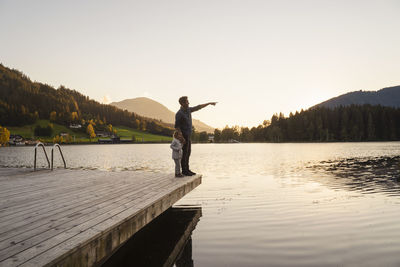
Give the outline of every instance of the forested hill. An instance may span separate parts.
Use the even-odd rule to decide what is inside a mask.
[[[142,117],[132,112],[125,111],[110,105],[101,104],[78,92],[61,86],[57,89],[45,84],[37,82],[33,82],[25,75],[19,71],[8,68],[0,64],[0,125],[5,126],[20,126],[34,123],[37,119],[47,119],[64,125],[75,124],[80,124],[84,125],[91,123],[98,126],[110,124],[115,125],[120,125],[147,131],[151,133],[166,135],[171,135],[173,129],[164,125],[156,120]]]
[[[400,107],[400,86],[396,86],[392,87],[388,87],[377,91],[356,91],[344,94],[333,98],[323,102],[313,107],[323,107],[332,108],[340,106],[359,105],[369,104],[372,105],[378,105],[392,107]]]
[[[265,121],[263,125],[251,128],[227,127],[222,130],[215,130],[214,138],[216,142],[225,142],[233,139],[245,142],[320,142],[343,141],[391,141],[400,140],[400,108],[366,105],[351,105],[332,108],[319,107],[295,113],[295,114],[290,113],[289,117],[285,117],[282,113],[273,115],[270,121]]]

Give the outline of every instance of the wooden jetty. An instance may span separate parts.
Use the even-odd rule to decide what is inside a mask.
[[[159,215],[169,208],[177,201],[196,187],[201,183],[201,175],[181,178],[175,178],[173,174],[152,173],[139,171],[108,172],[95,170],[70,170],[58,169],[54,171],[43,170],[35,172],[30,170],[18,169],[0,168],[0,266],[94,266],[109,256],[135,233]]]

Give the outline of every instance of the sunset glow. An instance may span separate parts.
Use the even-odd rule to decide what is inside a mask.
[[[149,96],[175,112],[179,107],[177,100],[181,95],[188,95],[192,105],[210,101],[219,101],[217,106],[197,113],[193,116],[214,127],[230,125],[256,126],[276,113],[282,112],[286,115],[297,110],[306,109],[320,102],[347,92],[361,90],[375,90],[400,84],[400,38],[398,33],[400,5],[398,1],[258,1],[123,1],[119,2],[99,1],[72,2],[68,1],[0,1],[0,18],[2,39],[0,43],[1,63],[9,67],[21,70],[32,79],[57,87],[61,85],[74,89],[102,103],[104,95],[115,101],[143,96]]]

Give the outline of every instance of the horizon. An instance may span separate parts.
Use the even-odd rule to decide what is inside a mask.
[[[124,99],[120,101],[114,101],[105,103],[105,101],[101,101],[94,99],[89,97],[89,98],[102,104],[110,105],[113,103],[117,103],[129,100],[133,100],[142,98],[150,100],[155,102],[159,104],[167,109],[171,112],[175,113],[176,111],[170,110],[172,109],[168,107],[159,101],[158,101],[151,97],[145,96],[141,96],[130,98]],[[315,104],[317,105],[349,93],[360,92],[377,92],[387,88],[400,87],[400,85],[393,85],[391,86],[382,88],[375,90],[364,90],[352,91],[342,94],[329,99],[324,100],[319,103]],[[234,124],[230,125],[226,124],[225,126],[221,127],[214,127],[210,125],[209,126],[206,122],[200,121],[203,123],[212,128],[223,130],[226,127],[240,127],[247,128],[251,129],[252,127],[256,127],[263,124],[264,121],[256,125],[251,126]],[[30,76],[20,70],[6,66],[5,66],[1,61],[0,64],[10,69],[16,70],[26,76],[33,82],[42,83],[42,82],[34,80],[32,80]],[[289,114],[285,114],[283,113],[285,117],[289,117],[290,112],[291,113],[295,114],[297,112],[305,111],[309,108],[305,109],[302,109],[289,112]],[[76,90],[73,88],[68,88],[68,87],[64,85],[60,85],[60,87],[62,86],[66,88],[72,90]],[[59,87],[58,88],[53,85],[46,84],[57,90]],[[143,114],[139,114],[138,112],[134,111],[136,113],[142,116],[143,116],[147,117]],[[280,115],[278,114],[280,113],[276,112],[272,114],[275,115]],[[269,118],[264,119],[269,121]],[[77,91],[80,93],[82,92]],[[194,119],[196,119],[195,116]]]
[[[397,13],[400,9],[400,3],[396,1],[361,1],[335,2],[310,0],[301,2],[293,1],[206,1],[200,3],[180,1],[116,2],[110,3],[106,1],[68,2],[39,1],[33,2],[4,0],[0,4],[0,22],[3,26],[1,32],[4,38],[0,44],[0,59],[5,66],[17,69],[35,81],[48,84],[56,88],[62,85],[77,91],[99,102],[115,102],[138,97],[147,97],[160,103],[173,112],[179,109],[178,98],[183,95],[188,95],[191,106],[213,101],[219,104],[194,113],[193,117],[215,128],[237,125],[250,128],[261,124],[275,113],[288,115],[346,93],[356,91],[374,91],[400,83],[400,52],[397,48],[400,44],[400,38],[397,33],[400,23]]]
[[[103,103],[101,101],[100,103],[104,104],[108,104],[117,103],[128,100],[133,100],[137,99],[142,98],[148,99],[154,101],[168,109],[170,111],[175,113],[176,111],[171,110],[170,108],[166,106],[162,103],[150,97],[142,96],[138,96],[140,97],[135,97],[127,99],[124,99],[120,101],[115,101],[107,103]],[[362,91],[360,92],[377,92],[384,89],[389,88],[396,87],[400,87],[400,83],[399,85],[395,85],[378,89],[376,90],[366,90],[352,91],[344,93],[345,94]],[[263,122],[261,122],[257,125],[252,126],[238,125],[226,125],[222,127],[213,127],[213,128],[221,130],[227,126],[230,127],[236,127],[234,126],[253,128],[251,127],[256,127],[263,124]],[[288,117],[290,113],[296,114],[295,113],[297,112],[301,112],[301,110],[306,110],[308,109],[302,109],[289,112],[289,114],[285,114],[283,113],[285,117]],[[315,104],[317,105],[321,103],[333,99],[331,98],[321,101],[322,102]],[[277,112],[272,115],[279,115],[279,112]],[[266,118],[265,120],[270,120],[270,118]],[[332,98],[334,98],[342,95],[339,95]],[[201,121],[209,126],[211,126],[206,123]]]

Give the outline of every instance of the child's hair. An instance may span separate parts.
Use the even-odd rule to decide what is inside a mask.
[[[183,136],[181,132],[182,131],[176,130],[175,130],[173,134],[173,137],[177,139],[183,144],[187,143],[186,142],[186,141]]]
[[[179,136],[180,132],[181,131],[175,130],[173,134],[173,137],[177,138]]]

